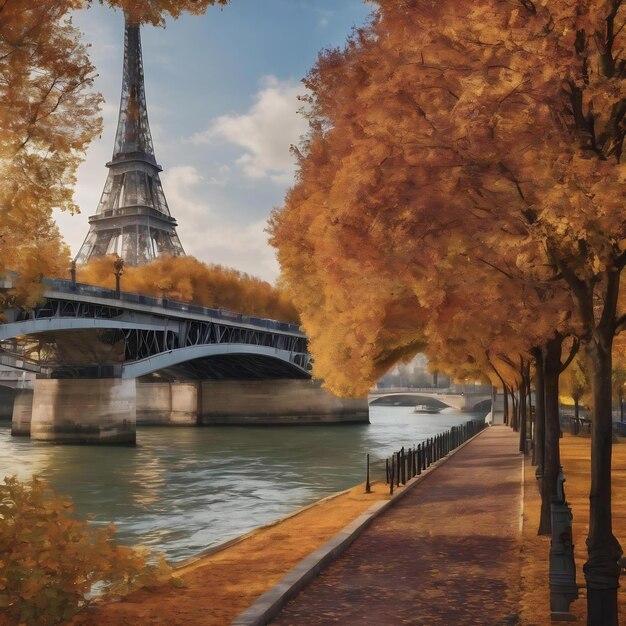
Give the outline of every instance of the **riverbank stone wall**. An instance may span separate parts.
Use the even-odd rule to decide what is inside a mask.
[[[283,380],[251,381],[202,381],[200,387],[199,410],[199,421],[203,424],[237,425],[248,424],[258,425],[332,423],[369,423],[369,408],[367,399],[339,398],[322,389],[319,381],[283,379]]]
[[[198,423],[198,382],[153,382],[147,383],[137,382],[136,389],[137,404],[136,415],[137,423],[143,425],[171,425],[192,426]]]

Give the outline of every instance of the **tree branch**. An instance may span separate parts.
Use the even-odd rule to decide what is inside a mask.
[[[537,216],[535,212],[528,203],[521,188],[520,182],[509,167],[502,162],[498,162],[498,167],[501,172],[508,175],[508,178],[515,186],[519,196],[526,206],[526,208],[522,210],[522,214],[528,223],[528,224],[533,225],[537,220]]]
[[[498,272],[499,272],[511,280],[516,280],[516,277],[504,270],[498,267],[485,259],[481,257],[476,257],[477,260],[485,264]]]
[[[503,386],[503,393],[507,393],[508,386],[503,377],[495,366],[491,359],[490,355],[489,350],[485,350],[485,354],[488,363],[495,373],[500,380]]]
[[[580,342],[577,337],[573,337],[573,341],[569,356],[568,357],[565,362],[561,364],[561,372],[565,371],[571,362],[578,352],[580,346]]]

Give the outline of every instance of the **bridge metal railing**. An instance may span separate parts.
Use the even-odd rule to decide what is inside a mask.
[[[446,387],[376,387],[369,392],[369,395],[382,395],[404,393],[426,393],[446,395],[455,394],[455,395],[474,394],[491,394],[492,387],[488,385],[456,384],[456,383]]]
[[[197,314],[232,322],[252,325],[267,329],[293,333],[301,333],[300,328],[297,324],[253,316],[249,316],[222,308],[210,308],[169,299],[165,297],[160,298],[131,292],[122,292],[118,294],[115,290],[81,283],[74,283],[70,280],[60,279],[44,278],[41,283],[52,290],[70,295],[81,295],[89,297],[94,297],[160,308],[169,311]]]
[[[488,426],[484,420],[469,420],[463,424],[455,426],[416,445],[401,448],[380,462],[381,469],[384,461],[385,482],[389,485],[389,494],[393,495],[395,487],[406,484],[410,479],[419,475],[434,463],[438,461]],[[368,453],[366,464],[366,491],[370,492],[370,456]]]

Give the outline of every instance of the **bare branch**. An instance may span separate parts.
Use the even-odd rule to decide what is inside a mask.
[[[516,277],[499,267],[493,264],[485,259],[481,257],[476,257],[477,260],[481,262],[507,277],[508,278],[512,280],[516,280]]]
[[[579,351],[580,343],[579,339],[577,337],[573,337],[573,341],[571,349],[567,359],[561,365],[560,371],[562,372],[566,370],[569,365],[578,352]]]

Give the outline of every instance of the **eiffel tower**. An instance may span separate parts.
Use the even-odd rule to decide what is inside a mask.
[[[89,217],[89,231],[76,258],[77,264],[84,264],[93,258],[111,254],[118,254],[126,264],[135,266],[149,262],[161,255],[179,256],[185,254],[176,231],[177,222],[170,213],[159,176],[162,169],[156,160],[148,120],[145,92],[140,30],[140,25],[131,22],[126,14],[123,76],[121,100],[113,157],[106,165],[109,169],[107,180],[95,214]]]

